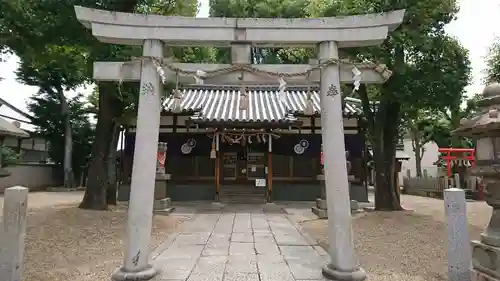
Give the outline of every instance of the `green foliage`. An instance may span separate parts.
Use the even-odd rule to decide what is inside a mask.
[[[306,0],[210,0],[210,15],[214,17],[227,17],[248,18],[252,17],[269,18],[297,18],[308,17],[307,10],[310,1]],[[252,62],[260,64],[280,64],[303,63],[307,63],[309,58],[314,57],[314,50],[302,48],[262,48],[254,47],[252,50]],[[230,53],[228,49],[218,49],[216,58],[219,63],[230,63]]]
[[[57,94],[40,91],[37,96],[31,98],[31,100],[28,104],[28,109],[33,113],[33,125],[37,126],[37,133],[49,142],[48,154],[51,159],[62,167],[64,159],[64,144],[65,140],[64,135],[64,116],[60,113],[61,103]],[[83,96],[79,95],[67,101],[70,108],[70,119],[72,126],[73,144],[75,149],[73,149],[73,169],[76,173],[80,172],[83,167],[87,165],[94,136],[94,130],[87,117],[86,103],[81,101]]]
[[[257,0],[210,0],[210,15],[214,17],[240,17],[238,18],[251,17],[276,18],[278,17],[285,18],[294,18],[307,17],[306,8],[310,1],[304,0]]]
[[[400,132],[401,123],[415,117],[421,111],[450,111],[455,125],[456,115],[461,103],[465,86],[469,84],[470,66],[466,50],[454,39],[445,34],[443,26],[453,20],[458,10],[457,0],[408,0],[404,1],[370,0],[357,0],[335,1],[313,0],[308,8],[309,12],[312,16],[334,16],[384,12],[392,10],[405,9],[404,22],[379,46],[349,49],[347,54],[352,58],[359,60],[367,59],[387,65],[393,72],[392,77],[378,89],[364,89],[359,92],[363,105],[364,114],[374,149],[376,177],[376,197],[375,205],[377,209],[393,210],[401,208],[396,195],[395,182],[392,177],[392,164],[386,163],[394,163],[396,138]],[[430,134],[426,134],[425,129],[434,125],[414,124],[419,129],[423,129],[428,138]],[[378,101],[376,111],[372,107],[370,101]]]
[[[477,94],[472,97],[465,100],[465,107],[459,107],[455,113],[457,116],[452,118],[449,111],[443,110],[420,110],[406,111],[406,113],[414,113],[410,116],[406,114],[405,119],[405,129],[409,132],[412,137],[411,132],[418,132],[418,140],[414,141],[420,141],[422,146],[430,141],[435,142],[440,147],[470,148],[473,147],[473,143],[470,139],[453,135],[452,132],[459,126],[452,121],[464,118],[470,118],[478,111],[477,102],[481,96]]]
[[[130,0],[125,1],[109,0],[102,1],[76,0],[59,1],[49,0],[40,1],[36,0],[2,0],[0,4],[0,51],[7,50],[20,57],[21,67],[18,72],[18,78],[23,82],[40,88],[42,93],[51,94],[58,93],[60,99],[64,99],[63,92],[92,80],[93,61],[112,61],[129,60],[134,56],[141,56],[141,47],[124,46],[101,43],[92,36],[92,32],[85,28],[75,17],[74,5],[107,10],[126,12],[156,13],[166,15],[176,14],[192,16],[197,12],[197,0],[172,0],[168,1],[148,0]],[[121,91],[112,83],[99,83],[106,91],[100,93],[98,121],[96,127],[101,129],[96,137],[95,146],[92,153],[92,173],[88,181],[87,192],[82,205],[87,208],[104,208],[100,191],[106,188],[106,170],[101,166],[107,156],[112,125],[130,106],[129,101],[134,99],[136,94],[130,97],[121,94],[129,94],[131,91]],[[65,106],[54,111],[60,118],[69,115]]]
[[[2,167],[5,167],[18,164],[20,161],[20,154],[11,148],[7,147],[0,147],[0,152],[2,155],[2,164],[1,162]]]
[[[63,46],[47,45],[42,48],[29,50],[23,53],[17,53],[21,59],[20,66],[16,72],[19,82],[33,86],[37,86],[47,91],[65,91],[72,90],[90,80],[86,70],[87,58],[81,54],[85,49],[69,46]]]
[[[486,73],[486,83],[499,82],[500,82],[500,38],[497,37],[492,45],[489,50],[489,52],[486,58],[486,66],[487,64]]]

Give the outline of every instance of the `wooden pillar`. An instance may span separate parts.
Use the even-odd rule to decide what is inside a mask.
[[[216,195],[215,199],[218,201],[219,200],[220,188],[220,162],[221,160],[220,153],[219,149],[220,143],[219,144],[220,138],[219,133],[217,133],[216,135],[215,133],[216,153],[215,166],[215,170],[216,190]]]
[[[272,182],[273,184],[272,178],[273,174],[272,165],[272,136],[270,133],[268,136],[268,163],[267,167],[268,167],[267,172],[267,176],[268,196],[268,202],[271,202],[272,200]]]

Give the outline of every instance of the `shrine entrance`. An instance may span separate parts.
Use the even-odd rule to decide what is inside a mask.
[[[316,84],[320,88],[319,102],[320,112],[311,110],[318,101],[314,101],[310,93],[300,103],[303,114],[310,116],[320,115],[325,167],[325,180],[328,210],[328,232],[331,262],[322,269],[323,275],[329,279],[362,281],[366,278],[366,273],[358,264],[354,249],[351,225],[350,201],[346,166],[343,119],[343,96],[340,90],[340,83],[352,84],[355,91],[363,83],[383,83],[393,74],[386,66],[370,62],[352,62],[339,58],[339,49],[380,44],[387,38],[388,32],[397,28],[403,20],[404,10],[375,14],[313,19],[205,18],[170,17],[112,12],[75,6],[76,17],[86,27],[92,29],[92,34],[101,42],[142,46],[143,52],[142,57],[128,62],[94,62],[94,79],[102,81],[140,81],[139,105],[137,114],[130,198],[128,212],[127,240],[124,263],[111,277],[115,280],[145,280],[153,278],[158,272],[149,262],[149,248],[151,236],[153,208],[157,167],[157,147],[160,128],[160,116],[165,98],[162,85],[170,81],[191,84],[236,85],[240,87],[235,118],[245,125],[258,120],[269,119],[281,124],[289,120],[295,120],[291,107],[287,102],[285,89],[290,85]],[[231,64],[196,64],[174,63],[172,58],[163,58],[167,46],[200,46],[231,47]],[[310,64],[253,64],[251,57],[252,47],[258,46],[286,48],[293,47],[318,47],[317,59],[311,59]],[[259,98],[258,103],[266,108],[276,109],[277,115],[265,116],[250,105],[246,87],[252,85],[277,85],[281,102],[271,102]],[[222,113],[226,116],[232,116],[233,111],[224,111],[221,104],[212,104],[204,112],[214,121],[214,114]],[[177,87],[174,93],[174,102],[177,106],[190,101],[182,101],[182,93]],[[247,160],[240,160],[236,151],[235,167],[240,168]],[[194,115],[186,119],[197,120],[205,117]],[[215,155],[220,153],[220,142],[216,147]],[[306,148],[299,145],[297,151],[302,152]],[[213,135],[218,135],[216,131],[207,131]],[[236,180],[241,176],[234,173]],[[201,107],[208,105],[203,101]],[[256,118],[250,117],[256,112]]]
[[[248,146],[240,147],[237,152],[222,152],[222,177],[220,185],[219,200],[223,203],[264,204],[267,200],[266,174],[265,171],[267,168],[265,161],[266,152],[253,152]]]

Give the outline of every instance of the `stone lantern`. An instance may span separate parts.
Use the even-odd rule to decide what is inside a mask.
[[[482,178],[485,189],[485,195],[486,203],[493,208],[492,215],[489,223],[481,236],[481,241],[472,241],[473,277],[477,280],[500,280],[500,111],[500,83],[494,83],[487,86],[483,91],[482,98],[478,103],[480,113],[476,116],[468,120],[462,119],[459,127],[453,134],[474,138],[476,141],[476,166],[472,173]]]

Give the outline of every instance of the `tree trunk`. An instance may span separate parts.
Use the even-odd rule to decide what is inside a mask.
[[[375,209],[385,211],[402,210],[398,194],[397,195],[396,186],[395,159],[396,144],[397,142],[398,122],[389,122],[389,120],[399,120],[400,103],[386,101],[387,104],[383,105],[381,103],[379,110],[376,114],[375,130],[374,135],[374,156],[376,180],[375,185]]]
[[[115,100],[115,93],[116,87],[111,83],[102,82],[98,84],[99,90],[99,104],[96,128],[95,132],[96,136],[92,148],[88,172],[88,177],[86,189],[84,197],[79,207],[85,209],[103,210],[107,209],[106,194],[108,183],[106,162],[113,133],[113,123],[115,118],[114,114]]]
[[[69,105],[62,89],[57,89],[57,93],[59,100],[61,104],[61,112],[64,117],[64,135],[65,139],[64,148],[64,161],[63,165],[64,175],[64,187],[69,189],[75,186],[73,170],[72,168],[73,164],[72,158],[73,148],[72,134],[71,117],[71,111]]]
[[[457,129],[460,125],[460,121],[461,117],[460,112],[460,107],[458,106],[454,106],[451,111],[450,116],[451,125],[453,129]],[[451,134],[451,147],[457,148],[462,147],[461,138],[461,137],[455,134]]]
[[[72,132],[72,128],[71,123],[69,119],[71,118],[67,117],[66,116],[65,125],[65,135],[64,168],[64,184],[65,188],[72,188],[75,186],[73,169],[72,168],[72,157],[73,149]]]
[[[92,149],[87,178],[87,188],[83,199],[79,207],[85,209],[89,209],[102,210],[107,209],[106,198],[106,191],[108,186],[106,161],[108,156],[109,148],[112,138],[113,122],[118,116],[117,110],[119,101],[116,98],[115,94],[117,90],[115,84],[110,82],[106,83],[103,82],[98,84],[99,90],[99,105],[97,117],[96,134]],[[129,13],[133,12],[140,1],[136,0],[128,1],[114,1],[109,4],[108,9],[113,11]],[[100,43],[93,50],[92,58],[97,59],[106,59],[113,58],[115,49],[107,44]]]
[[[412,133],[411,131],[412,139],[413,149],[415,157],[416,173],[416,177],[418,178],[422,178],[422,165],[421,167],[422,156],[421,152],[422,152],[420,137],[418,130],[414,128],[412,128]]]
[[[117,171],[116,172],[117,167],[116,163],[117,153],[117,147],[119,136],[120,131],[119,130],[119,126],[118,122],[114,122],[113,126],[112,135],[112,140],[110,144],[107,162],[108,176],[107,199],[107,205],[117,205]]]

